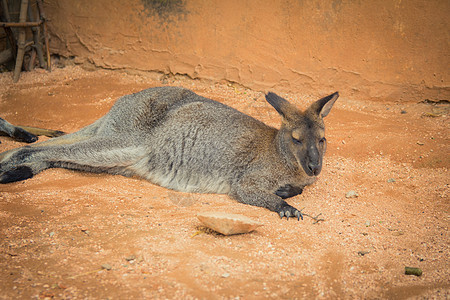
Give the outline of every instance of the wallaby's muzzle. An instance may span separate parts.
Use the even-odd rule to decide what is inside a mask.
[[[309,147],[304,158],[301,162],[303,168],[305,172],[308,176],[316,176],[320,174],[322,167],[322,162],[321,155],[318,149],[313,145]]]
[[[307,167],[308,171],[307,174],[310,176],[315,176],[319,175],[321,171],[321,167],[322,167],[320,163],[318,164],[314,164],[316,163],[309,162]]]

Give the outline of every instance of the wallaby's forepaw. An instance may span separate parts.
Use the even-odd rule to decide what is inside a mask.
[[[302,193],[303,189],[300,187],[296,187],[289,184],[282,186],[275,192],[275,194],[283,199],[287,199],[288,198],[293,197]]]
[[[302,221],[303,220],[303,216],[301,212],[295,208],[287,204],[277,211],[280,216],[280,218],[286,217],[286,218],[288,221],[290,217],[296,217],[299,221],[301,217]]]
[[[17,127],[14,131],[12,137],[18,141],[29,143],[37,142],[38,138],[36,135],[30,133],[23,129]]]

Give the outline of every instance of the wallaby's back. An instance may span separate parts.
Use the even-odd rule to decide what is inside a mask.
[[[136,171],[141,173],[145,178],[162,186],[177,190],[188,192],[219,193],[229,193],[231,185],[249,165],[250,162],[260,158],[265,149],[271,146],[276,134],[276,130],[255,119],[221,103],[202,97],[188,90],[170,87],[153,90],[154,94],[144,100],[145,108],[152,107],[145,112],[137,115],[148,117],[141,120],[139,127],[146,131],[143,142],[146,146],[146,155],[137,165]]]

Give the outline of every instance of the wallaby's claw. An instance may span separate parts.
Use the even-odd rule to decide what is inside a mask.
[[[285,214],[287,220],[289,220],[290,215],[291,215],[289,211],[286,211]]]
[[[302,221],[303,220],[303,216],[300,211],[299,211],[295,208],[289,205],[285,205],[287,206],[283,206],[278,212],[280,216],[281,220],[285,216],[288,221],[290,217],[296,217],[299,221],[301,217]]]
[[[301,217],[302,221],[303,220],[303,216],[300,211],[296,210],[297,211],[293,214],[298,218],[299,221]]]

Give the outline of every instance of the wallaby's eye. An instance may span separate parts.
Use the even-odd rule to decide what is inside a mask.
[[[320,146],[321,145],[325,144],[326,140],[324,136],[323,139],[322,137],[319,141]]]
[[[301,145],[302,143],[302,141],[293,137],[292,138],[293,142],[298,145]]]

